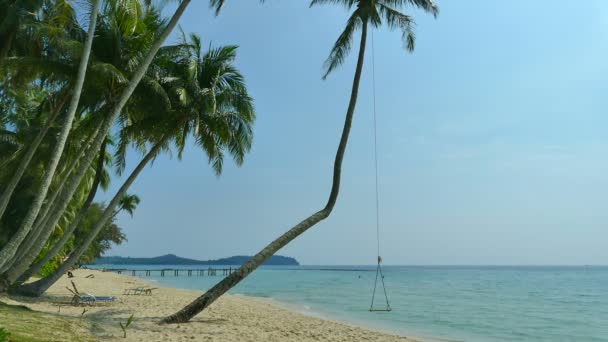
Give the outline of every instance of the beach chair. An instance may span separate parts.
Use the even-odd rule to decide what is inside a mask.
[[[138,287],[134,288],[129,288],[124,290],[123,293],[125,295],[151,295],[153,290],[157,289],[158,288],[142,287]]]
[[[100,305],[107,304],[115,302],[116,298],[112,296],[96,296],[86,293],[80,293],[76,287],[73,281],[72,282],[73,289],[66,287],[73,295],[72,299],[70,303],[73,305]]]
[[[135,288],[128,288],[123,291],[123,295],[137,295],[141,294],[144,290],[144,288],[142,287],[137,287]]]
[[[99,305],[112,303],[117,299],[112,296],[95,296],[90,294],[84,293],[79,294],[75,294],[71,302],[72,305]]]

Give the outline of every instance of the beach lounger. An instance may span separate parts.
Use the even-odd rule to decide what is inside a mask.
[[[142,287],[139,287],[135,288],[129,288],[124,290],[123,293],[125,295],[151,295],[153,290],[158,289],[156,288]]]
[[[71,281],[73,289],[66,287],[73,295],[71,302],[72,305],[92,305],[113,303],[117,299],[112,296],[96,296],[86,293],[80,293],[77,288],[73,281]]]
[[[90,294],[84,293],[79,294],[75,294],[71,300],[72,305],[93,305],[113,303],[117,299],[112,296],[95,296]]]

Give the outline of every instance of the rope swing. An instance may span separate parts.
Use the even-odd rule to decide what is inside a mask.
[[[375,172],[375,190],[376,212],[377,261],[377,265],[376,274],[372,296],[371,304],[369,310],[371,312],[388,312],[392,310],[390,306],[381,265],[382,261],[380,250],[380,231],[379,208],[378,171],[377,133],[376,95],[375,66],[375,52],[373,28],[371,32],[372,62],[372,84],[373,106],[373,112],[374,148]],[[386,306],[375,306],[374,303],[379,279],[380,279],[386,303]]]

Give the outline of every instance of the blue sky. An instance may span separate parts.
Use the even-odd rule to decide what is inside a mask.
[[[470,0],[466,1],[438,1],[441,13],[437,19],[414,9],[405,9],[416,18],[417,45],[414,54],[406,55],[398,33],[382,29],[374,32],[376,64],[382,253],[386,264],[608,264],[608,212],[605,208],[608,185],[608,85],[608,2],[601,0],[579,2]],[[206,45],[239,44],[237,65],[245,75],[257,108],[254,148],[240,169],[228,162],[220,179],[214,176],[203,153],[192,146],[181,161],[165,155],[145,170],[131,190],[143,199],[134,217],[119,216],[130,242],[113,249],[109,255],[152,256],[168,253],[202,259],[255,253],[282,232],[325,204],[331,181],[331,168],[349,96],[356,55],[356,48],[345,64],[325,81],[321,80],[323,62],[346,20],[348,12],[336,6],[308,7],[308,1],[274,1],[261,5],[255,1],[229,1],[219,18],[214,18],[205,1],[193,1],[180,23],[185,31],[199,33]],[[371,66],[371,55],[368,49],[357,110],[345,161],[341,193],[332,216],[279,252],[309,264],[372,264],[375,260],[375,230]],[[138,156],[134,152],[129,159],[132,168]]]

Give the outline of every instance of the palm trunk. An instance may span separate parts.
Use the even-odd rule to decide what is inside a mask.
[[[92,7],[88,32],[80,63],[73,95],[68,109],[63,126],[52,154],[48,165],[43,176],[40,187],[29,209],[18,230],[10,240],[0,252],[0,268],[15,255],[19,246],[31,230],[32,227],[46,196],[64,148],[73,123],[85,77],[93,39],[99,7],[99,1],[94,1]]]
[[[13,258],[0,269],[0,275],[14,268],[13,273],[17,272],[16,270],[24,271],[38,254],[43,247],[58,221],[63,216],[64,212],[81,182],[88,169],[88,165],[81,162],[75,176],[71,177],[69,172],[62,181],[59,187],[50,198],[51,203],[47,203],[46,210],[52,207],[53,211],[41,219],[37,220],[27,237],[18,248]],[[79,160],[86,151],[93,152],[91,148],[87,149],[87,146],[93,138],[98,137],[102,123],[101,121],[96,129],[82,148],[73,162],[68,168],[75,167]],[[40,250],[34,251],[32,249],[36,243]],[[89,153],[89,159],[97,154]],[[70,180],[66,188],[65,185],[68,179]],[[47,227],[47,234],[43,233]],[[33,256],[27,257],[31,254]]]
[[[98,132],[98,130],[93,132],[81,147],[77,154],[67,167],[63,173],[58,175],[61,179],[60,183],[50,197],[45,201],[46,203],[41,210],[34,224],[33,228],[34,232],[47,224],[50,218],[50,214],[58,209],[56,200],[59,195],[64,189],[67,182],[70,178],[70,174],[75,170],[84,154],[86,152],[92,153],[93,151],[88,149],[89,146]]]
[[[77,248],[71,253],[67,260],[62,263],[55,271],[46,277],[34,282],[22,285],[16,290],[17,293],[29,296],[39,296],[43,293],[59,279],[62,275],[73,267],[87,250],[99,233],[106,225],[120,201],[126,194],[129,188],[147,164],[155,157],[162,147],[171,136],[167,133],[164,138],[153,147],[132,172],[115,195],[100,217],[83,243],[79,244]]]
[[[241,281],[279,250],[310,228],[330,215],[336,202],[339,191],[340,183],[342,162],[346,148],[355,108],[364,59],[367,31],[367,21],[363,21],[362,31],[358,58],[349,105],[347,111],[341,138],[337,151],[334,163],[333,178],[332,186],[328,201],[324,208],[305,219],[268,245],[239,268],[236,272],[229,275],[209,290],[179,311],[161,320],[160,324],[177,323],[184,323],[205,309],[221,296]]]
[[[23,243],[16,254],[20,258],[14,258],[12,265],[1,275],[5,283],[12,285],[27,269],[35,259],[43,248],[46,242],[54,230],[54,228],[63,215],[89,168],[92,160],[98,154],[94,153],[88,153],[78,167],[74,176],[70,177],[70,180],[63,191],[60,194],[57,199],[58,204],[53,206],[53,211],[43,227],[39,227],[37,231],[32,231],[31,238]],[[96,139],[106,139],[101,134],[99,126],[96,132]],[[92,146],[89,151],[97,151]]]
[[[110,130],[112,124],[124,107],[149,67],[157,53],[169,35],[176,26],[181,16],[187,7],[191,0],[182,0],[166,27],[157,40],[153,45],[142,63],[138,68],[113,109],[108,119],[104,123],[102,130],[102,134],[96,138],[93,144],[95,150],[99,149],[105,137]],[[20,272],[13,271],[4,275],[0,279],[0,293],[6,290],[26,269],[30,265],[26,265]],[[91,165],[93,157],[89,156],[84,159],[82,164]],[[14,247],[13,254],[17,247]],[[80,180],[84,175],[82,173]],[[29,262],[34,260],[32,258]]]
[[[52,233],[55,227],[65,212],[88,170],[92,161],[96,157],[97,153],[88,153],[80,163],[74,176],[70,177],[70,180],[57,197],[56,204],[53,205],[53,212],[49,214],[49,218],[42,222],[43,226],[39,227],[34,233],[34,230],[30,240],[24,242],[16,254],[21,253],[19,258],[6,270],[2,276],[8,283],[13,284],[27,269],[35,259],[43,248],[46,242]],[[105,140],[105,136],[97,129],[95,140]],[[91,146],[88,151],[97,151],[100,146]]]
[[[39,214],[34,225],[34,231],[48,225],[50,217],[50,214],[58,210],[59,204],[57,198],[64,190],[68,180],[71,180],[70,176],[82,161],[82,157],[88,154],[96,152],[92,148],[92,143],[99,133],[104,122],[99,122],[91,134],[83,144],[63,173],[64,174],[57,177],[61,177],[61,181],[51,196],[45,201],[47,202]]]
[[[33,264],[17,281],[17,283],[22,283],[28,280],[32,276],[38,273],[39,270],[56,255],[61,251],[84,217],[93,201],[96,195],[102,177],[104,163],[107,140],[103,144],[98,158],[95,176],[92,186],[86,199],[79,211],[59,240],[53,244],[53,245],[41,260]]]
[[[0,219],[1,219],[7,207],[11,197],[18,184],[29,165],[39,146],[48,131],[63,108],[68,97],[64,96],[47,121],[34,140],[29,147],[26,153],[22,158],[18,166],[3,192],[0,198]]]

